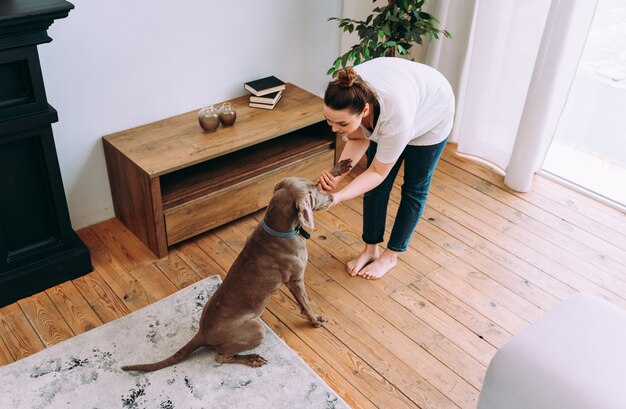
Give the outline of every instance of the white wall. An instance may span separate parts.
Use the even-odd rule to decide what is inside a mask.
[[[329,79],[325,73],[339,53],[340,33],[335,23],[326,21],[330,17],[341,16],[343,0],[305,1],[271,0],[238,0],[232,1],[190,0],[179,2],[159,0],[109,0],[105,1],[69,0],[76,6],[66,19],[57,20],[48,31],[54,42],[38,46],[48,100],[59,113],[59,121],[53,128],[72,224],[75,229],[90,225],[114,216],[101,139],[105,135],[196,109],[207,103],[221,101],[245,94],[241,83],[272,74],[321,96]]]

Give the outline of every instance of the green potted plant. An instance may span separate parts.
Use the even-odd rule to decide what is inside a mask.
[[[356,65],[373,58],[385,56],[407,55],[414,44],[422,44],[422,37],[427,36],[428,40],[439,39],[439,35],[443,34],[446,38],[451,38],[451,34],[445,30],[439,30],[436,26],[440,23],[434,16],[422,10],[426,0],[388,0],[388,5],[374,8],[372,13],[363,21],[346,18],[330,17],[329,21],[338,21],[340,30],[350,33],[356,31],[360,39],[359,43],[355,45],[347,52],[335,60],[333,66],[328,70],[327,74],[334,76],[339,69],[352,63]]]

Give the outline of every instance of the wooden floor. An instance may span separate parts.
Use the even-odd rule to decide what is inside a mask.
[[[502,177],[487,168],[458,157],[450,144],[436,170],[427,207],[408,251],[402,255],[400,264],[380,281],[368,281],[347,276],[344,264],[360,252],[361,198],[315,215],[317,228],[308,243],[309,257],[306,280],[313,306],[330,320],[322,330],[309,327],[285,288],[271,299],[262,319],[354,408],[475,408],[488,362],[500,346],[560,301],[576,292],[591,292],[626,309],[626,215],[539,176],[535,178],[532,193],[518,194],[504,187]],[[77,232],[90,249],[95,272],[0,309],[0,365],[7,364],[148,305],[204,277],[215,274],[224,275],[263,213],[259,212],[173,247],[168,257],[158,260],[114,218]],[[395,214],[401,190],[396,185],[388,213]]]

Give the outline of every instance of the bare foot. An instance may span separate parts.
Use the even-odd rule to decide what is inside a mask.
[[[357,275],[369,280],[376,279],[380,278],[394,267],[397,263],[397,259],[398,253],[387,249],[383,253],[382,255],[372,262],[364,267],[360,271]]]
[[[379,254],[378,245],[376,244],[372,245],[370,244],[366,244],[365,248],[361,254],[356,258],[352,260],[347,263],[347,272],[352,276],[360,275],[358,274],[364,267],[378,258]]]

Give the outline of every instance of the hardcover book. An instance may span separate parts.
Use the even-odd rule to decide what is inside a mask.
[[[244,89],[250,92],[256,96],[261,96],[269,94],[275,92],[280,91],[285,89],[285,83],[279,79],[274,76],[267,77],[244,83]]]
[[[278,91],[276,92],[260,96],[251,95],[249,99],[249,101],[255,103],[274,104],[279,100],[282,94],[282,91]]]
[[[249,102],[249,106],[255,108],[267,109],[270,110],[274,108],[282,96],[282,93],[280,93],[275,103],[271,104],[261,103]]]

